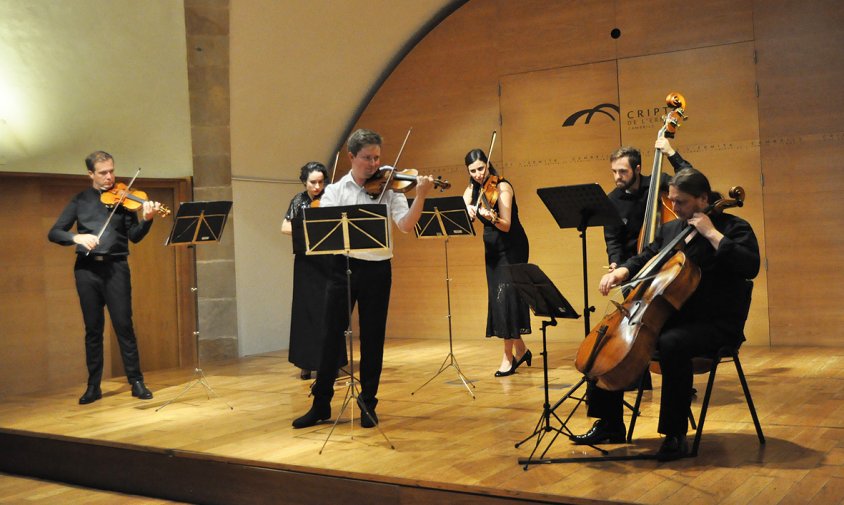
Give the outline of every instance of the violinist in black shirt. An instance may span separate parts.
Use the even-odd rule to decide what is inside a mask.
[[[120,349],[125,371],[134,397],[145,400],[153,398],[152,392],[144,385],[132,319],[131,288],[130,272],[127,259],[129,253],[128,240],[136,243],[143,239],[150,230],[153,216],[161,207],[158,202],[147,201],[143,203],[141,220],[136,213],[121,207],[116,209],[112,218],[108,221],[111,210],[101,202],[101,194],[115,186],[114,158],[106,152],[97,151],[90,154],[85,160],[92,187],[76,195],[64,209],[48,234],[49,241],[65,246],[75,245],[77,255],[74,272],[85,328],[86,361],[89,375],[85,393],[79,399],[79,404],[89,404],[101,398],[100,384],[104,365],[103,351],[104,305],[108,308]],[[76,224],[76,234],[69,230]],[[98,234],[109,221],[99,238]]]

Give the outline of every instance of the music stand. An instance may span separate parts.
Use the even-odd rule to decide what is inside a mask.
[[[582,268],[584,303],[584,316],[585,336],[591,332],[590,313],[596,309],[589,305],[588,296],[586,233],[588,226],[617,226],[623,224],[617,210],[597,183],[577,185],[545,188],[537,188],[537,193],[552,215],[561,229],[568,228],[575,228],[579,231],[582,244]]]
[[[585,336],[591,332],[590,313],[596,309],[588,304],[588,289],[586,241],[586,232],[589,226],[618,226],[623,224],[617,210],[598,183],[576,185],[546,188],[539,188],[537,192],[540,198],[549,210],[560,228],[575,228],[580,232],[583,270],[584,316]],[[578,401],[561,425],[560,430],[546,427],[546,431],[556,431],[555,435],[538,459],[533,459],[534,450],[529,458],[520,458],[519,463],[525,463],[525,470],[532,463],[550,463],[646,459],[653,459],[653,456],[645,455],[619,456],[608,456],[609,452],[594,445],[587,445],[603,454],[599,457],[563,458],[544,459],[545,454],[564,428],[569,436],[574,434],[567,428],[567,423],[585,400],[585,396],[578,397],[572,396],[587,380],[585,374],[550,410],[551,414],[570,397]],[[532,437],[532,435],[515,445],[517,447]],[[630,409],[636,409],[625,402]]]
[[[410,394],[413,395],[432,381],[449,367],[454,367],[458,376],[472,398],[475,399],[475,395],[469,387],[470,383],[473,389],[474,384],[465,377],[457,362],[453,352],[452,317],[450,299],[450,280],[448,262],[448,244],[450,236],[474,236],[475,232],[470,220],[463,198],[459,196],[425,199],[422,213],[415,227],[416,237],[422,239],[444,237],[446,285],[448,306],[449,352],[436,373],[427,381]]]
[[[352,325],[351,270],[349,255],[351,251],[363,252],[388,249],[390,244],[389,223],[386,205],[380,204],[362,205],[308,208],[304,209],[303,225],[305,242],[305,253],[309,255],[326,254],[344,254],[346,258],[346,280],[348,323],[345,335],[348,344],[349,380],[343,404],[319,452],[321,454],[345,410],[353,400],[350,417],[351,421],[352,439],[354,427],[354,404],[358,405],[361,410],[378,430],[393,450],[393,445],[362,401],[358,401],[359,393],[359,380],[354,373],[354,359]]]
[[[532,438],[537,436],[535,445],[527,461],[532,462],[534,455],[546,434],[554,430],[555,435],[542,454],[542,457],[562,432],[562,428],[555,428],[550,425],[551,415],[564,426],[565,422],[560,419],[550,406],[549,391],[547,339],[546,340],[547,326],[557,326],[556,318],[576,319],[580,317],[573,308],[543,271],[536,265],[530,263],[509,265],[503,267],[508,270],[514,286],[517,290],[522,301],[529,305],[535,316],[550,318],[542,322],[542,348],[544,387],[544,401],[542,413],[532,433],[521,441],[515,444],[516,448]]]
[[[165,241],[165,245],[178,246],[187,246],[192,252],[194,267],[194,284],[191,290],[194,294],[195,336],[195,354],[196,364],[194,372],[195,380],[183,389],[178,395],[155,410],[157,412],[178,399],[199,383],[203,386],[209,399],[212,394],[223,401],[233,411],[233,406],[215,392],[209,383],[201,366],[199,344],[199,322],[198,287],[195,245],[213,241],[219,242],[232,205],[232,201],[206,201],[204,202],[182,202],[178,210],[170,233]]]

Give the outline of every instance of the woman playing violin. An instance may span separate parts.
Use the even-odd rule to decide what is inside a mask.
[[[760,267],[760,255],[757,240],[751,226],[743,219],[726,213],[707,215],[702,212],[714,198],[707,178],[698,170],[688,168],[678,171],[669,184],[669,199],[678,218],[664,225],[655,242],[611,272],[603,276],[598,289],[604,294],[633,276],[668,243],[690,225],[696,230],[686,238],[684,252],[687,258],[701,269],[700,283],[686,303],[666,321],[658,337],[657,346],[663,379],[658,431],[666,436],[656,456],[663,461],[681,458],[689,454],[685,438],[688,429],[687,416],[690,406],[693,381],[692,357],[713,354],[723,345],[738,345],[743,338],[743,330],[749,298],[747,280],[756,277]],[[600,418],[588,433],[571,437],[575,444],[624,443],[625,430],[622,418],[622,392],[593,388],[589,396],[588,416]]]
[[[523,362],[531,365],[532,355],[520,336],[530,333],[530,318],[528,305],[521,301],[504,267],[511,264],[527,263],[529,254],[529,241],[519,219],[513,186],[506,180],[498,177],[496,171],[481,149],[474,149],[465,155],[465,162],[469,175],[469,184],[464,193],[464,199],[471,219],[479,219],[484,227],[485,258],[488,293],[487,337],[496,336],[504,340],[504,353],[499,367],[494,375],[498,377],[512,375]]]
[[[309,380],[313,372],[319,368],[325,334],[325,291],[327,283],[327,272],[330,266],[329,257],[322,255],[308,256],[304,254],[296,254],[294,261],[292,306],[288,360],[300,369],[300,379]],[[303,219],[303,209],[315,206],[323,194],[328,177],[327,168],[320,162],[309,162],[300,169],[300,180],[306,189],[293,197],[281,226],[282,233],[292,235],[293,221]],[[338,353],[337,368],[347,364],[346,352]]]

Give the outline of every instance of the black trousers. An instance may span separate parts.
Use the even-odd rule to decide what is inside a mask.
[[[116,334],[126,375],[130,384],[143,378],[140,368],[139,357],[132,319],[131,285],[130,272],[127,259],[123,257],[97,261],[93,258],[79,255],[75,264],[74,272],[85,328],[86,361],[88,370],[88,385],[99,385],[103,374],[104,358],[103,353],[104,307],[108,307],[109,314]]]
[[[349,268],[351,275],[351,302],[353,308],[357,303],[360,326],[360,365],[359,376],[361,385],[360,400],[371,410],[377,405],[377,396],[382,368],[387,316],[391,287],[391,261],[368,261],[349,258]],[[326,331],[318,375],[313,389],[314,403],[329,404],[333,395],[333,388],[337,373],[337,357],[348,343],[344,335],[349,323],[347,295],[346,256],[338,255],[334,259],[328,284],[326,306]]]
[[[688,413],[691,403],[691,392],[693,385],[692,357],[712,355],[721,347],[728,344],[735,345],[741,338],[741,329],[744,323],[705,320],[685,321],[676,316],[668,321],[659,337],[657,345],[662,373],[662,389],[658,432],[667,435],[685,435],[688,430]],[[607,391],[591,385],[587,390],[588,406],[587,415],[613,421],[621,421],[623,413],[623,391]]]

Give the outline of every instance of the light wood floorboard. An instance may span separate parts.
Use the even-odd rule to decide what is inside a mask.
[[[495,378],[491,375],[500,360],[501,344],[498,340],[456,341],[453,350],[464,373],[475,383],[473,400],[451,367],[417,393],[410,394],[437,372],[448,352],[448,340],[390,339],[386,350],[378,410],[382,430],[395,446],[392,450],[377,430],[363,430],[346,412],[320,455],[331,424],[293,431],[290,420],[309,409],[308,382],[302,380],[283,352],[247,357],[233,362],[208,364],[204,369],[209,384],[234,410],[217,398],[208,398],[201,384],[162,411],[154,411],[195,379],[190,369],[147,373],[147,383],[156,396],[148,403],[131,398],[128,384],[114,379],[103,384],[104,399],[84,407],[76,403],[85,385],[0,399],[0,427],[110,442],[196,452],[210,458],[239,458],[336,475],[377,479],[384,482],[415,481],[437,489],[480,487],[508,496],[539,495],[647,504],[675,503],[690,504],[844,504],[844,348],[742,348],[741,359],[768,442],[760,447],[732,364],[726,362],[719,370],[699,457],[665,464],[649,461],[609,462],[539,465],[523,470],[516,460],[531,453],[532,441],[517,449],[513,444],[531,433],[543,409],[542,360],[536,338],[529,338],[535,362],[510,378]],[[110,495],[80,488],[9,476],[0,476],[0,501],[47,502],[53,492],[65,503],[107,503]],[[606,446],[614,456],[654,451],[661,442],[656,430],[661,378],[655,376],[655,391],[646,393],[633,445]],[[570,344],[554,342],[552,329],[549,333],[550,399],[553,404],[580,377],[571,363],[576,349]],[[575,447],[561,437],[549,448],[548,457],[595,456],[594,450]],[[592,424],[581,407],[568,424],[573,432],[585,431]],[[331,411],[337,416],[345,389],[341,383]],[[568,401],[556,412],[564,418],[575,402]],[[126,503],[167,503],[140,498],[128,497]],[[696,386],[702,397],[705,376],[696,376]]]

